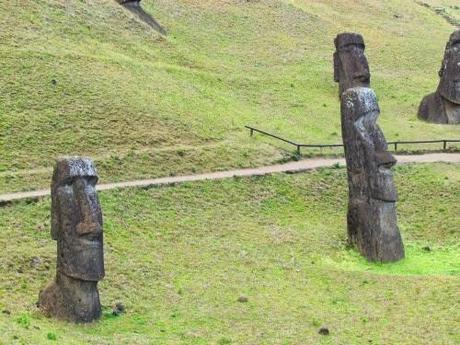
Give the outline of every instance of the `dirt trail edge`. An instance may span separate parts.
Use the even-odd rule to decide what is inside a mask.
[[[235,177],[262,176],[274,173],[299,172],[310,170],[323,167],[328,167],[339,164],[344,166],[346,161],[342,158],[312,158],[283,164],[260,167],[200,174],[158,178],[152,179],[137,180],[113,183],[102,184],[97,186],[98,191],[110,190],[119,188],[142,187],[165,185],[194,181],[213,180]],[[460,153],[433,153],[435,154],[413,155],[396,155],[399,164],[412,163],[430,163],[439,162],[456,163],[460,164]],[[50,195],[49,189],[35,191],[0,194],[0,205],[4,205],[15,201],[28,200],[36,200]]]

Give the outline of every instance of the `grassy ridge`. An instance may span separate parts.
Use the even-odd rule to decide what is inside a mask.
[[[448,0],[429,0],[425,1],[419,1],[420,5],[427,6],[440,16],[442,17],[448,22],[460,28],[460,5]]]
[[[38,291],[54,276],[55,244],[49,237],[49,199],[30,204],[21,203],[0,209],[0,244],[9,250],[0,253],[0,311],[8,310],[10,314],[0,313],[1,344],[47,344],[52,337],[65,344],[392,344],[457,344],[460,340],[457,329],[460,274],[459,217],[460,176],[458,166],[445,164],[400,166],[396,170],[396,181],[400,198],[398,206],[399,222],[409,259],[398,264],[370,265],[355,259],[354,254],[345,246],[346,173],[344,169],[325,169],[303,174],[234,179],[183,184],[171,187],[100,192],[105,224],[105,254],[107,277],[99,284],[105,315],[99,323],[87,326],[76,326],[44,318],[34,307]],[[120,301],[125,304],[127,312],[119,317],[112,317],[110,305]],[[332,333],[327,337],[319,336],[318,329],[326,324]],[[248,303],[237,303],[238,296],[248,296]],[[428,245],[432,251],[422,250]]]
[[[340,142],[339,113],[336,86],[332,79],[333,38],[340,31],[359,31],[365,36],[372,73],[372,84],[379,96],[382,110],[381,124],[388,139],[422,139],[458,137],[458,126],[428,125],[417,120],[415,115],[421,96],[435,89],[438,80],[437,73],[446,40],[453,29],[445,20],[430,10],[411,1],[388,1],[370,4],[366,1],[234,1],[143,1],[144,7],[168,29],[169,36],[161,37],[112,0],[97,1],[26,0],[0,3],[0,18],[4,24],[0,34],[0,82],[3,86],[0,96],[0,192],[45,187],[48,183],[48,173],[40,172],[50,167],[57,156],[65,154],[80,154],[93,156],[109,180],[156,176],[239,166],[253,166],[287,158],[279,144],[250,140],[241,126],[252,124],[302,142]],[[176,159],[184,144],[190,153]],[[219,150],[206,149],[208,144],[221,146]],[[204,149],[206,160],[199,159]]]

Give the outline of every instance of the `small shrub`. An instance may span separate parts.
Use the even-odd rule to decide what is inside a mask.
[[[27,329],[30,325],[31,323],[30,319],[28,315],[22,314],[24,315],[19,316],[16,320],[17,323],[23,327]]]
[[[57,337],[55,333],[51,332],[50,332],[48,333],[47,334],[47,339],[49,340],[56,341],[57,339]]]
[[[314,318],[311,322],[312,326],[317,327],[319,327],[321,325],[321,321],[315,318],[315,320]]]

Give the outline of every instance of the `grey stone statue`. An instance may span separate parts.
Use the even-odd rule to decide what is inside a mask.
[[[135,7],[136,6],[140,6],[140,4],[141,0],[115,0],[119,3],[123,5],[131,6]]]
[[[439,72],[440,82],[437,91],[424,97],[419,107],[418,117],[429,122],[443,124],[460,124],[460,30],[456,30],[450,37],[445,49],[445,53],[441,68]]]
[[[51,187],[51,237],[57,241],[57,266],[56,279],[40,292],[38,305],[46,315],[73,322],[90,322],[101,317],[101,308],[97,284],[104,276],[102,213],[95,187],[98,179],[95,167],[92,161],[87,158],[72,157],[58,160],[54,170]]]
[[[367,59],[364,53],[365,49],[365,46],[363,38],[360,34],[354,33],[342,33],[337,35],[334,41],[336,50],[333,56],[334,64],[334,81],[339,83],[339,98],[347,89],[359,86],[368,87],[370,86],[370,72]]]
[[[397,261],[404,258],[404,249],[397,223],[396,207],[397,195],[391,169],[397,161],[387,149],[387,144],[382,132],[376,122],[380,112],[374,91],[369,88],[357,87],[349,89],[343,93],[341,101],[342,131],[347,167],[349,191],[349,199],[347,221],[349,243],[358,249],[360,253],[370,261],[389,262]]]

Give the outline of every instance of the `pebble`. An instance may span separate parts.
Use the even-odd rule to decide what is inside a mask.
[[[240,296],[238,299],[238,302],[244,303],[248,302],[248,298],[244,296]]]
[[[115,307],[113,309],[112,313],[114,316],[118,316],[123,313],[125,312],[125,306],[121,303],[116,303]]]

